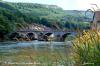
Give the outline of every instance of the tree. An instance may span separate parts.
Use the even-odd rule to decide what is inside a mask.
[[[10,24],[10,22],[4,18],[4,17],[0,15],[0,32],[4,33],[8,33],[12,31],[13,29],[11,25],[13,24]]]
[[[44,26],[50,27],[50,24],[46,18],[42,18],[41,20],[41,24],[46,25]]]

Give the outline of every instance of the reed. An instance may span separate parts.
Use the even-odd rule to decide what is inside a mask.
[[[93,30],[89,31],[86,31],[88,32],[84,31],[83,34],[78,36],[73,43],[73,57],[75,62],[75,66],[100,66],[100,37],[99,32],[95,31],[91,31]]]

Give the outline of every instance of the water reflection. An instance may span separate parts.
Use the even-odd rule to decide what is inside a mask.
[[[51,51],[60,51],[61,52],[71,47],[70,46],[70,45],[67,44],[63,42],[44,42],[40,41],[42,42],[36,41],[31,41],[27,42],[1,42],[0,45],[0,53],[6,52],[4,53],[9,52],[7,53],[11,52],[15,51],[13,52],[19,51],[24,48],[30,48],[39,52],[44,52],[45,50],[48,51],[46,50]]]

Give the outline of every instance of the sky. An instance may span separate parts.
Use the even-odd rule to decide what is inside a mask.
[[[2,1],[15,2],[25,2],[26,4],[26,2],[30,3],[34,3],[45,4],[53,5],[57,5],[65,10],[83,10],[92,9],[92,8],[96,9],[98,8],[94,5],[90,5],[93,4],[98,4],[96,5],[100,6],[100,0],[4,0]]]

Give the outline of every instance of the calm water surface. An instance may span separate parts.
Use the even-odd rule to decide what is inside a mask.
[[[25,48],[29,48],[30,47],[31,49],[33,49],[33,50],[37,50],[37,52],[43,52],[45,49],[49,51],[61,51],[62,52],[62,51],[65,51],[67,49],[71,47],[71,42],[65,43],[65,42],[44,42],[44,41],[28,41],[27,43],[25,40],[24,42],[11,42],[10,40],[9,42],[0,42],[0,53],[4,52],[3,53],[10,53],[10,52],[13,52],[13,49],[15,53],[16,51],[20,51],[21,49],[23,49],[23,48],[25,49]],[[61,51],[61,50],[63,50]]]
[[[32,60],[37,61],[37,58],[39,63],[41,61],[45,62],[49,61],[52,62],[50,61],[54,62],[56,61],[56,62],[63,58],[66,60],[65,57],[70,53],[71,45],[72,45],[70,41],[66,42],[51,42],[37,41],[29,41],[25,42],[27,41],[21,42],[14,42],[8,41],[10,42],[0,42],[0,62],[11,62],[9,63],[13,62],[11,63],[18,62],[32,62],[29,60]]]

